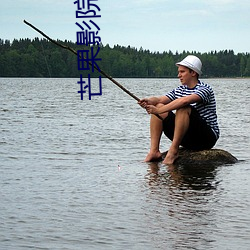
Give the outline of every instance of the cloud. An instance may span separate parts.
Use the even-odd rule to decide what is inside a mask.
[[[170,1],[167,0],[134,0],[136,1],[131,1],[138,5],[144,6],[148,5],[152,5],[151,4],[156,6],[157,5],[163,3],[167,4],[166,3]]]
[[[200,3],[203,2],[205,6],[209,7],[215,10],[217,9],[218,10],[225,11],[225,12],[229,10],[231,11],[232,10],[236,11],[240,9],[246,10],[247,8],[249,11],[250,4],[249,0],[245,1],[247,0],[237,1],[239,0],[213,0],[207,1],[201,0]]]
[[[214,5],[212,4],[221,5],[227,5],[228,4],[237,3],[238,5],[239,1],[237,0],[212,0],[208,1],[203,1],[206,2],[207,4],[211,4]]]

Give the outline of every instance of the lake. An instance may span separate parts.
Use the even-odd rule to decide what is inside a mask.
[[[218,116],[221,134],[215,148],[227,150],[240,160],[237,164],[230,165],[199,167],[195,166],[181,167],[167,167],[166,165],[142,163],[149,149],[149,116],[137,105],[136,101],[118,88],[107,79],[102,79],[103,96],[93,96],[90,102],[87,92],[81,101],[78,79],[14,79],[0,78],[0,185],[0,249],[66,249],[144,249],[249,249],[250,243],[250,101],[250,79],[205,79],[204,81],[212,86],[216,96]],[[146,96],[162,95],[179,85],[178,79],[116,79],[139,98]],[[167,150],[171,143],[166,138],[161,144],[161,151]],[[93,93],[98,90],[98,81],[93,79],[92,83]]]

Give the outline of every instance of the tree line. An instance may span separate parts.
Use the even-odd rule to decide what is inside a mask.
[[[190,51],[177,52],[167,51],[162,53],[156,52],[151,52],[142,48],[138,49],[130,46],[126,47],[117,45],[112,48],[108,45],[100,45],[100,51],[97,56],[102,61],[96,61],[99,67],[113,77],[161,77],[168,78],[177,76],[177,70],[175,63],[181,60],[189,54],[193,54],[197,56],[202,60],[203,66],[203,77],[250,77],[250,53],[241,53],[235,54],[233,50],[213,51],[205,53],[201,53],[194,51]],[[87,76],[91,71],[87,70],[78,70],[78,61],[76,55],[55,45],[47,40],[36,38],[32,39],[15,39],[11,42],[7,40],[0,39],[0,77],[63,77],[68,78],[72,77],[79,78],[79,75]],[[77,45],[70,41],[65,40],[59,42],[76,50],[90,50],[90,47]],[[91,73],[92,77],[100,76],[98,72]],[[94,47],[94,51],[97,52],[97,47]]]

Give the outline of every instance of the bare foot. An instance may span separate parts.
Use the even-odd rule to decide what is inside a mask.
[[[176,159],[177,159],[179,155],[178,154],[178,150],[177,152],[173,152],[170,150],[169,150],[163,162],[163,164],[170,165],[172,165]]]
[[[153,152],[150,151],[146,157],[144,161],[144,162],[148,162],[155,161],[161,158],[162,156],[163,155],[159,152],[161,151]]]

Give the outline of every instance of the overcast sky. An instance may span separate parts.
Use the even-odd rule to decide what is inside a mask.
[[[103,44],[129,46],[162,52],[171,50],[173,52],[186,50],[191,51],[207,52],[218,50],[232,49],[236,52],[250,52],[250,0],[185,0],[181,1],[171,0],[99,0],[95,2],[101,9],[101,18],[94,18],[92,19],[101,29],[99,33]],[[73,0],[4,0],[0,0],[0,38],[12,40],[12,39],[41,37],[39,34],[23,23],[23,19],[27,20],[50,36],[55,39],[76,41],[76,32],[80,31],[78,26],[74,23],[84,20],[75,18],[76,6]]]

